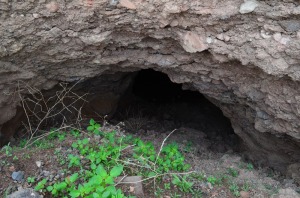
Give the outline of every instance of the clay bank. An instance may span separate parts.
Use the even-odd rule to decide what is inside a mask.
[[[242,141],[243,152],[252,160],[272,167],[284,173],[293,168],[300,167],[300,22],[300,2],[295,0],[271,0],[265,1],[245,0],[197,0],[97,0],[47,1],[43,0],[15,1],[1,0],[0,5],[0,136],[2,142],[6,142],[15,133],[16,127],[13,121],[18,119],[17,109],[21,109],[22,97],[42,91],[46,92],[60,83],[71,83],[83,82],[80,91],[84,90],[87,80],[96,79],[97,97],[87,97],[92,104],[93,100],[104,103],[94,108],[103,114],[113,113],[132,81],[136,72],[145,69],[150,69],[166,74],[173,83],[181,84],[183,89],[196,91],[202,94],[219,108],[230,121],[234,131]]]

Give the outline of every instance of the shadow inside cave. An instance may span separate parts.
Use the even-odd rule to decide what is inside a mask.
[[[239,145],[239,139],[233,130],[229,119],[224,116],[221,110],[203,95],[197,91],[183,90],[181,84],[173,83],[166,74],[151,69],[148,69],[137,72],[131,85],[128,89],[125,95],[120,101],[118,108],[113,119],[115,123],[124,121],[125,127],[128,131],[135,133],[147,133],[147,131],[155,131],[161,133],[175,129],[189,129],[195,132],[204,133],[206,138],[215,143],[211,148],[221,151],[226,151],[229,149],[237,149]],[[187,136],[186,139],[194,139]]]

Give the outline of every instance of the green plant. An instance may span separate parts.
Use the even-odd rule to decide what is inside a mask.
[[[181,198],[183,196],[181,194],[177,194],[175,191],[174,195],[171,195],[172,198]]]
[[[246,166],[247,170],[252,171],[254,168],[254,166],[250,163],[249,162]]]
[[[166,190],[170,190],[171,188],[171,187],[170,183],[164,183],[164,187]]]
[[[48,140],[53,140],[57,138],[59,134],[60,133],[56,130],[58,129],[51,129],[47,137]]]
[[[155,193],[154,193],[156,197],[162,197],[163,191],[164,193],[163,188],[162,190],[159,186],[155,191]]]
[[[19,147],[24,148],[26,145],[28,140],[26,139],[21,139],[19,143]]]
[[[237,177],[239,174],[238,170],[237,170],[233,168],[228,168],[227,170],[228,174],[232,176],[233,177]]]
[[[80,166],[81,165],[80,161],[80,157],[78,156],[72,155],[74,154],[70,154],[68,155],[69,163],[68,168],[70,168],[74,166]]]
[[[4,150],[7,157],[11,157],[13,152],[13,148],[9,145],[11,144],[9,142],[8,145],[6,145],[1,149]]]
[[[69,197],[74,198],[78,197],[97,198],[123,198],[125,196],[115,183],[115,179],[123,173],[127,175],[134,174],[143,176],[148,179],[152,179],[158,182],[162,182],[161,175],[168,175],[169,172],[184,171],[188,170],[190,166],[184,162],[184,157],[176,143],[166,144],[163,143],[159,151],[156,151],[153,143],[143,141],[139,138],[134,138],[131,136],[121,137],[117,135],[115,131],[107,132],[99,131],[100,125],[91,119],[87,130],[93,133],[101,136],[101,143],[95,143],[88,138],[78,139],[73,143],[71,152],[66,159],[62,154],[60,150],[56,149],[54,153],[61,165],[67,163],[69,169],[64,171],[66,177],[62,180],[49,183],[42,181],[37,184],[36,189],[43,191],[47,195],[54,197]],[[180,175],[173,177],[172,183],[160,183],[159,187],[163,185],[165,190],[170,190],[172,184],[178,187],[179,190],[185,193],[193,193],[192,188],[193,184],[186,175],[182,177]],[[72,135],[79,138],[79,131],[73,130]],[[155,193],[159,193],[164,189],[157,189]]]
[[[14,161],[18,160],[18,158],[19,157],[15,156],[13,158]]]
[[[50,141],[46,139],[42,139],[40,140],[36,140],[33,144],[34,146],[39,148],[42,149],[48,149],[54,147],[54,144]]]
[[[38,182],[38,183],[35,187],[34,189],[37,191],[43,190],[45,187],[46,182],[47,184],[47,180],[45,179],[41,180],[43,181]]]
[[[177,177],[179,176],[173,175],[173,178],[172,183],[177,186],[178,186],[181,191],[186,192],[192,192],[192,190],[193,182],[188,182],[187,180],[187,176],[183,176],[182,178]]]
[[[66,164],[66,161],[64,159],[60,159],[59,162],[60,165],[62,165]]]
[[[27,180],[28,183],[34,183],[35,181],[35,177],[28,177]]]
[[[250,190],[250,186],[249,183],[245,182],[241,188],[243,191],[247,191],[246,192]]]
[[[189,165],[184,163],[184,156],[180,153],[178,145],[175,143],[170,143],[172,144],[165,145],[165,146],[162,150],[162,154],[161,158],[157,160],[157,161],[160,166],[160,168],[167,172],[171,170],[181,171],[185,171],[189,169],[190,167]]]
[[[65,140],[66,138],[66,133],[64,132],[65,133],[62,132],[59,134],[58,135],[59,142],[60,140],[61,142]]]
[[[79,138],[81,136],[81,132],[80,134],[79,130],[73,129],[75,130],[71,130],[71,134],[76,138]]]
[[[29,154],[27,152],[25,155],[24,153],[24,158],[29,159],[31,158]]]
[[[192,194],[193,194],[193,198],[202,198],[203,197],[202,192],[200,189],[198,190],[194,190]]]
[[[89,123],[90,124],[87,128],[88,131],[92,132],[97,135],[100,135],[101,133],[99,129],[100,129],[101,125],[95,122],[94,119],[91,119]]]
[[[67,193],[73,198],[80,197],[97,197],[101,198],[112,197],[110,198],[116,197],[120,198],[125,197],[121,190],[117,190],[115,187],[114,179],[122,173],[123,169],[123,165],[117,165],[112,168],[109,173],[108,173],[101,164],[93,171],[93,175],[87,179],[84,183],[76,185],[75,186],[75,182],[78,178],[80,174],[76,173],[69,177],[65,179],[65,181],[57,183],[51,186],[48,186],[47,189],[52,195],[56,197],[61,195]]]
[[[200,181],[202,181],[206,178],[205,177],[204,173],[200,173],[196,172],[198,173],[193,173],[192,172],[191,177]]]
[[[239,197],[240,195],[239,186],[237,184],[233,183],[229,186],[229,189],[232,193],[234,196]]]
[[[217,178],[213,176],[209,176],[207,179],[207,182],[212,183],[210,184],[215,185],[217,181]]]

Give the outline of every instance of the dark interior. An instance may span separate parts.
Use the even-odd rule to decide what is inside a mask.
[[[115,117],[120,121],[135,117],[144,118],[150,120],[154,120],[153,124],[146,124],[146,126],[142,126],[140,131],[145,131],[153,129],[158,130],[171,130],[175,128],[186,127],[200,130],[207,134],[207,137],[212,140],[216,139],[220,140],[229,145],[235,146],[238,142],[238,138],[234,133],[229,119],[225,117],[220,109],[212,103],[203,95],[195,91],[183,90],[181,84],[177,84],[170,81],[169,77],[166,74],[150,69],[139,71],[136,76],[131,87],[131,91],[129,99],[125,106],[120,106]]]

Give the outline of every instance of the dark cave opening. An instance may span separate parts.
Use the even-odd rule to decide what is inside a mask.
[[[151,69],[147,69],[137,72],[131,85],[125,100],[121,100],[119,107],[114,117],[116,120],[120,121],[125,120],[125,125],[128,124],[129,131],[136,132],[142,131],[143,133],[150,130],[163,131],[170,131],[176,128],[188,128],[197,130],[205,133],[208,139],[230,146],[230,148],[238,148],[239,139],[233,130],[229,119],[225,117],[220,109],[206,98],[206,97],[197,91],[183,90],[181,84],[173,83],[166,74]],[[124,106],[123,101],[126,101]]]
[[[53,127],[59,127],[65,122],[73,124],[77,117],[78,109],[81,109],[83,119],[88,120],[92,118],[102,123],[104,119],[114,124],[125,122],[125,129],[129,132],[146,134],[150,131],[154,131],[158,134],[177,129],[189,129],[206,134],[206,138],[217,145],[212,147],[222,151],[226,151],[225,147],[230,147],[230,149],[238,149],[240,140],[233,130],[229,119],[224,116],[221,110],[202,94],[196,91],[183,90],[182,84],[173,83],[166,74],[150,69],[146,69],[132,73],[125,73],[109,74],[84,81],[73,88],[74,93],[81,95],[88,93],[87,98],[87,102],[80,100],[74,103],[73,95],[67,98],[64,105],[59,104],[53,113],[62,112],[50,120],[48,119],[43,122],[47,126],[43,126],[42,131],[46,131]],[[21,108],[15,118],[2,127],[12,135],[20,137],[24,137],[23,132],[26,127],[22,126],[28,122]],[[61,87],[57,86],[52,89],[44,92],[43,97],[51,96],[57,94]],[[67,106],[72,103],[71,107],[75,110],[66,109],[62,111],[62,107]],[[32,123],[37,122],[32,115]],[[31,109],[36,109],[35,105],[39,103],[34,104]],[[43,111],[40,110],[33,115]],[[62,119],[67,117],[69,120]],[[53,102],[49,103],[50,107]]]

